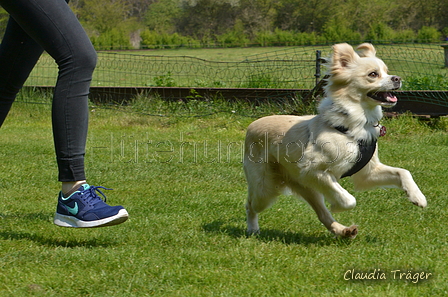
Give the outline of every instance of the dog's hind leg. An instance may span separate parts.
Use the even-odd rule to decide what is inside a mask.
[[[259,233],[258,214],[253,208],[252,205],[254,200],[256,199],[253,194],[252,195],[250,189],[249,191],[248,198],[246,204],[246,208],[247,228],[247,233],[248,235],[257,234]]]
[[[272,205],[276,200],[282,188],[281,184],[275,177],[273,173],[271,172],[268,164],[252,164],[244,167],[248,184],[248,194],[246,206],[247,224],[248,229],[247,230],[248,234],[255,234],[259,233],[258,214]],[[251,170],[251,166],[264,166],[263,170],[259,167],[255,170]]]
[[[427,203],[426,199],[413,179],[411,174],[408,170],[385,165],[380,162],[376,154],[375,154],[371,161],[360,171],[354,175],[352,177],[356,190],[363,190],[376,187],[392,187],[402,189],[407,195],[409,200],[414,204],[421,207],[426,207]]]
[[[323,195],[315,190],[295,184],[296,185],[291,185],[292,190],[298,194],[307,201],[316,213],[319,219],[329,231],[338,236],[345,238],[355,238],[358,232],[358,229],[356,225],[354,225],[347,227],[337,222],[332,216],[325,204]]]

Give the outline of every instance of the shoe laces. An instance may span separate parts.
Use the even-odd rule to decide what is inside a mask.
[[[98,203],[102,201],[106,202],[107,200],[106,196],[105,195],[100,189],[109,190],[113,190],[111,189],[100,186],[91,186],[87,189],[80,193],[83,197],[84,201],[85,201],[91,206],[93,206]],[[101,196],[97,194],[97,193],[101,194]]]

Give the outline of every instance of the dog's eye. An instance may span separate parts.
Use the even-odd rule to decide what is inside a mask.
[[[374,71],[370,73],[369,74],[368,76],[372,78],[377,78],[379,76],[377,72]]]

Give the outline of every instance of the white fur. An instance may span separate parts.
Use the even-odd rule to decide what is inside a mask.
[[[374,95],[401,87],[401,78],[388,74],[385,63],[375,56],[375,48],[370,44],[361,44],[356,51],[348,44],[338,44],[333,46],[333,53],[329,70],[330,77],[325,88],[325,96],[318,109],[319,113],[315,116],[269,116],[256,120],[248,127],[245,144],[244,169],[248,185],[248,196],[246,205],[248,233],[259,233],[258,214],[273,204],[279,194],[287,188],[307,201],[315,211],[320,221],[333,233],[339,236],[353,238],[358,234],[357,226],[346,227],[336,222],[325,205],[324,198],[330,203],[332,212],[348,210],[356,207],[356,199],[337,182],[341,176],[351,168],[358,157],[358,140],[375,141],[379,135],[379,122],[382,117],[381,106],[390,106],[396,103],[390,96],[383,96],[384,100],[378,101]],[[405,191],[410,201],[423,208],[427,205],[425,198],[407,170],[384,165],[378,160],[377,148],[374,155],[364,168],[352,176],[355,188],[361,190],[376,187],[396,187]],[[337,130],[338,125],[347,128],[346,134]]]

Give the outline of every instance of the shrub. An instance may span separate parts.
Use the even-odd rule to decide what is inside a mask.
[[[296,45],[312,45],[321,44],[325,42],[325,38],[323,36],[319,35],[314,32],[309,33],[305,32],[300,32],[295,34]]]
[[[249,40],[244,32],[244,26],[242,22],[238,20],[235,24],[231,30],[217,37],[217,40],[220,45],[224,47],[235,47],[246,46],[249,42]]]
[[[434,76],[423,76],[425,75],[407,77],[403,83],[403,89],[406,90],[448,90],[448,77],[439,74]]]
[[[268,46],[272,44],[276,41],[276,37],[274,33],[271,31],[260,31],[258,32],[257,32],[254,39],[254,43],[261,46]]]
[[[396,42],[403,43],[410,42],[414,42],[416,39],[416,34],[413,30],[409,29],[407,29],[405,30],[396,31],[395,33],[395,36],[393,40]]]
[[[327,42],[344,41],[350,41],[361,40],[361,36],[359,32],[354,31],[349,28],[341,22],[333,18],[324,25],[323,30],[323,36]]]
[[[131,47],[129,34],[123,30],[121,30],[114,28],[110,30],[102,33],[98,36],[91,37],[91,41],[95,48],[102,49],[130,49]]]
[[[445,41],[448,41],[448,27],[444,27],[446,28],[442,29],[442,33]]]
[[[436,28],[425,26],[424,26],[418,31],[417,36],[417,41],[420,43],[424,43],[439,42],[441,38],[441,34]]]
[[[370,26],[370,29],[365,38],[365,39],[373,41],[383,41],[394,40],[395,36],[395,33],[392,28],[381,22],[380,22]]]
[[[141,41],[141,46],[144,48],[154,48],[154,47],[157,43],[158,35],[156,32],[146,29],[148,30],[145,30],[140,33]]]
[[[141,48],[149,48],[153,49],[158,48],[174,48],[182,46],[195,47],[201,47],[201,43],[193,38],[191,37],[187,37],[180,35],[177,33],[172,34],[162,33],[158,33],[152,30],[146,29],[140,33],[141,41]]]
[[[245,36],[243,32],[240,32],[232,30],[232,31],[223,34],[217,37],[217,40],[221,47],[241,47],[247,46],[248,42],[249,44],[249,39]]]
[[[276,28],[274,31],[275,38],[276,40],[274,44],[272,45],[279,46],[286,46],[295,45],[295,37],[293,32],[289,31],[287,31]]]
[[[161,75],[156,77],[154,77],[154,86],[161,87],[176,87],[176,84],[171,74],[171,72],[169,72],[165,75]]]

